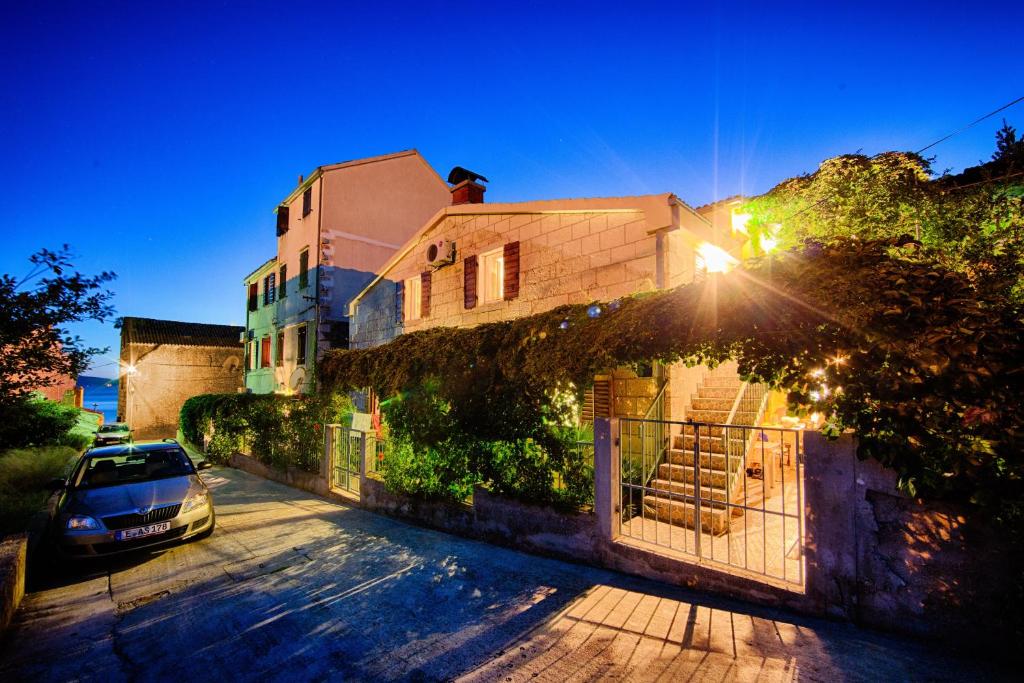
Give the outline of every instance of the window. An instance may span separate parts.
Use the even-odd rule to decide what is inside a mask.
[[[248,310],[252,312],[257,310],[259,305],[258,298],[258,283],[253,283],[249,285],[248,300]]]
[[[422,283],[420,275],[404,280],[403,295],[403,311],[405,320],[417,320],[421,318],[422,290]]]
[[[285,205],[280,205],[277,210],[276,233],[278,237],[282,236],[288,231],[289,225],[289,208]]]
[[[248,342],[246,345],[246,368],[251,371],[256,368],[256,347],[255,342]]]
[[[305,365],[307,356],[307,325],[302,325],[297,328],[296,335],[296,363],[299,365]]]
[[[283,300],[286,296],[287,290],[287,265],[281,265],[279,273],[278,298]]]
[[[312,207],[312,187],[310,186],[304,191],[303,196],[303,203],[302,216],[304,217],[311,213]]]
[[[308,249],[304,249],[299,256],[299,288],[303,289],[307,287],[309,283],[308,273],[309,261],[309,254]]]
[[[266,368],[270,367],[271,353],[271,339],[269,335],[262,338],[261,342],[260,359],[260,368]]]
[[[480,255],[479,262],[480,275],[479,280],[479,298],[482,303],[488,303],[502,300],[504,295],[504,249],[500,248]]]
[[[275,366],[280,367],[283,365],[284,359],[284,352],[285,336],[283,332],[279,332],[277,335],[277,345],[275,355]]]
[[[276,276],[272,273],[264,278],[263,285],[264,283],[264,293],[263,300],[264,306],[274,302],[276,293],[275,280]]]

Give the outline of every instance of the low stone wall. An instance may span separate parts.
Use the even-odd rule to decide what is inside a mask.
[[[857,459],[855,442],[849,436],[830,442],[819,434],[805,435],[806,542],[808,607],[815,611],[851,619],[862,624],[959,645],[991,649],[1012,634],[1002,625],[1006,597],[1013,586],[1010,558],[995,532],[978,521],[978,515],[966,506],[914,500],[897,491],[895,471],[885,469],[877,461]]]
[[[597,524],[593,513],[561,511],[548,506],[529,504],[496,495],[481,487],[474,488],[472,504],[423,500],[387,490],[383,482],[367,476],[362,483],[361,503],[364,508],[443,531],[543,555],[575,561],[597,562],[598,556]]]
[[[25,588],[28,539],[28,535],[23,533],[9,536],[0,541],[0,635],[4,632],[11,622],[24,596]]]
[[[240,453],[234,453],[229,462],[230,466],[270,480],[323,496],[330,496],[331,492],[327,480],[317,474],[310,473],[300,469],[289,467],[284,472],[266,465],[251,457]]]

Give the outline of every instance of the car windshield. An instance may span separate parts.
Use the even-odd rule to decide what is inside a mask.
[[[82,489],[141,482],[193,474],[195,470],[187,456],[180,448],[167,448],[158,450],[132,451],[118,454],[93,456],[85,458],[74,478],[74,487]]]
[[[102,426],[98,429],[98,433],[105,433],[127,431],[128,428],[127,425],[116,423],[111,424]]]

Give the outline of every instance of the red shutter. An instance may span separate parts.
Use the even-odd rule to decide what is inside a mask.
[[[431,272],[428,271],[421,273],[421,317],[424,318],[428,317],[430,313],[431,293]]]
[[[478,257],[474,255],[464,259],[464,309],[474,309],[477,304]]]
[[[278,207],[276,227],[276,233],[278,237],[283,235],[289,230],[289,207],[285,205],[281,205]]]
[[[403,313],[404,297],[404,281],[396,281],[395,300],[395,322],[400,325],[404,319]]]
[[[519,293],[520,251],[519,249],[520,243],[516,241],[504,245],[503,255],[504,259],[504,300],[512,300],[518,297]]]

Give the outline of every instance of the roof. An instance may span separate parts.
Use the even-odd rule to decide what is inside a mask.
[[[165,441],[143,442],[136,442],[129,444],[124,444],[91,448],[86,451],[83,455],[85,457],[104,457],[123,454],[141,452],[148,452],[173,448],[181,448],[180,444],[174,440],[163,440]]]
[[[249,281],[263,274],[267,271],[269,267],[276,263],[278,257],[273,256],[246,276],[242,282],[247,285]]]
[[[693,218],[687,222],[692,225],[694,221],[702,227],[710,227],[706,219],[672,193],[629,196],[540,200],[511,203],[470,203],[443,207],[406,241],[405,245],[394,253],[376,273],[374,278],[349,302],[350,315],[363,296],[380,282],[394,266],[400,262],[409,252],[424,241],[427,235],[447,217],[459,215],[607,213],[646,213],[651,224],[649,232],[656,232],[670,227],[672,223],[672,207],[680,207]]]
[[[288,204],[307,189],[318,178],[325,172],[354,167],[367,164],[380,162],[403,157],[412,156],[418,158],[447,188],[447,183],[438,175],[436,171],[420,154],[416,148],[365,158],[318,166],[308,177],[274,208],[274,213],[282,205]]]
[[[698,213],[703,214],[717,209],[724,206],[729,206],[741,204],[747,200],[747,197],[741,194],[737,194],[699,206],[695,209]]]
[[[242,347],[240,338],[245,329],[241,326],[221,325],[162,320],[133,317],[124,317],[122,321],[122,338],[126,343],[161,344],[187,346]]]

